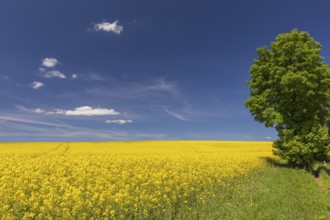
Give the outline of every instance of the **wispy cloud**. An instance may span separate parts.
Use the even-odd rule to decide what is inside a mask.
[[[192,105],[186,100],[182,100],[184,101],[180,104],[182,105],[172,106],[163,106],[163,108],[164,112],[173,117],[179,120],[184,121],[193,121],[195,122],[203,120],[217,116],[217,117],[219,116],[212,111],[213,110],[207,109],[203,109],[199,107],[201,106]]]
[[[87,81],[106,81],[106,80],[102,75],[95,73],[91,73],[87,74],[82,74],[78,76],[81,76],[81,78]]]
[[[25,107],[21,105],[16,105],[16,108],[21,111],[26,112],[39,113],[43,113],[46,111],[40,108],[30,109]]]
[[[149,90],[158,91],[162,91],[167,93],[173,96],[174,97],[178,98],[178,97],[180,94],[177,87],[176,83],[168,81],[167,82],[164,78],[160,78],[155,84],[150,86],[145,89]]]
[[[66,78],[65,74],[64,74],[61,72],[57,70],[53,70],[51,71],[45,72],[44,74],[46,75],[43,75],[47,78],[60,78],[64,79]]]
[[[42,73],[48,72],[47,71],[47,69],[43,67],[39,67],[39,71]]]
[[[113,109],[95,108],[88,106],[81,106],[83,107],[78,107],[72,110],[56,109],[53,111],[52,111],[45,113],[50,115],[53,114],[61,115],[74,116],[97,116],[110,115],[115,116],[113,115],[117,115],[121,114]]]
[[[0,80],[9,80],[9,76],[6,76],[0,75]]]
[[[53,58],[45,58],[43,59],[42,60],[42,66],[49,68],[55,67],[58,63],[59,63],[57,59]]]
[[[133,121],[131,120],[117,119],[119,120],[107,120],[104,122],[111,124],[120,124],[120,125],[129,123],[133,123]]]
[[[62,142],[66,140],[70,141],[74,140],[85,141],[96,140],[94,141],[105,140],[137,140],[142,139],[142,140],[146,139],[151,140],[163,140],[168,138],[168,136],[164,134],[159,134],[137,133],[133,132],[133,133],[117,131],[110,131],[106,132],[89,130],[85,131],[78,131],[80,130],[75,131],[63,129],[62,130],[56,129],[38,129],[41,131],[39,132],[36,131],[31,137],[31,133],[27,131],[25,132],[4,132],[0,131],[0,137],[6,138],[10,138],[10,140],[14,137],[16,141],[19,138],[25,141],[49,141],[51,140],[58,141],[60,137]]]
[[[170,81],[166,81],[166,80],[162,78],[153,82],[145,83],[127,82],[123,83],[115,81],[111,87],[103,87],[101,86],[89,88],[85,90],[88,94],[102,96],[109,96],[119,98],[127,98],[132,99],[132,98],[136,99],[155,96],[155,99],[159,99],[161,97],[170,96],[176,99],[180,99],[181,95],[178,87],[175,82]]]
[[[145,82],[123,82],[113,81],[110,87],[100,86],[88,88],[85,91],[87,97],[95,97],[95,99],[104,99],[105,97],[110,98],[113,102],[120,103],[124,102],[127,103],[130,109],[134,113],[137,118],[141,117],[147,120],[151,118],[147,116],[151,114],[151,117],[157,117],[157,115],[161,117],[165,114],[170,115],[170,116],[182,121],[195,121],[203,116],[203,113],[200,113],[201,109],[187,104],[186,98],[177,82],[168,80],[162,77],[156,80]],[[134,105],[130,105],[130,103],[135,103]]]
[[[118,22],[117,20],[112,23],[104,21],[100,23],[98,23],[94,25],[94,29],[95,31],[99,31],[112,32],[119,35],[123,30],[123,26],[119,25],[118,26]]]
[[[38,89],[44,86],[44,84],[42,82],[34,81],[31,86],[33,89]]]
[[[32,141],[36,141],[53,140],[58,141],[61,137],[61,141],[70,140],[68,141],[77,140],[81,141],[88,140],[125,140],[148,139],[166,139],[168,135],[162,134],[152,133],[130,132],[106,129],[106,130],[72,126],[70,125],[65,125],[54,123],[49,123],[31,120],[15,118],[5,117],[0,117],[0,122],[3,124],[0,128],[0,136],[2,139],[15,140]]]
[[[0,120],[13,122],[22,123],[38,125],[52,126],[59,127],[68,127],[68,125],[64,124],[56,123],[46,122],[32,119],[28,119],[20,117],[4,116],[0,116]]]
[[[181,120],[182,121],[187,121],[187,119],[185,117],[178,113],[173,112],[166,108],[165,107],[165,112],[177,119]]]
[[[76,74],[72,74],[71,77],[71,79],[77,79],[78,77],[78,75]]]

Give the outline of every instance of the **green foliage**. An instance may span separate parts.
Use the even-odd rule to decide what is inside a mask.
[[[328,151],[328,137],[327,130],[324,126],[316,125],[312,127],[304,125],[301,127],[309,129],[299,129],[300,133],[296,134],[294,129],[284,129],[279,131],[279,135],[280,139],[276,140],[273,145],[274,148],[273,153],[278,156],[288,161],[290,165],[298,166],[301,168],[306,168],[310,169],[310,165],[314,162],[315,159],[324,159]]]
[[[257,121],[264,123],[266,127],[275,127],[278,132],[278,139],[273,144],[275,154],[289,161],[289,163],[295,166],[309,168],[311,163],[316,160],[324,158],[329,150],[326,124],[329,110],[330,70],[327,64],[321,61],[324,59],[319,55],[322,48],[320,43],[316,41],[306,32],[299,32],[296,28],[290,33],[279,34],[276,38],[276,41],[271,43],[271,48],[264,47],[256,49],[259,57],[250,68],[251,80],[247,83],[251,91],[251,96],[246,102],[246,106]]]

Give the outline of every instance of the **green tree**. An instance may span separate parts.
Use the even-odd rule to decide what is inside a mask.
[[[326,126],[330,104],[328,94],[330,90],[330,70],[327,64],[323,62],[323,57],[319,56],[322,48],[320,43],[316,41],[306,32],[295,29],[288,33],[279,34],[276,38],[276,41],[271,43],[271,47],[263,47],[257,49],[258,59],[256,59],[250,69],[250,74],[252,79],[248,82],[251,97],[247,99],[245,104],[257,121],[264,123],[266,127],[274,127],[278,133],[278,138],[273,145],[273,153],[288,161],[291,165],[303,168],[309,169],[312,163],[316,160],[324,159],[329,151],[329,144],[328,129]]]

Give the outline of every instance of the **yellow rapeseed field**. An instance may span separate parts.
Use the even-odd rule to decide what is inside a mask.
[[[153,218],[159,219],[168,218],[183,210],[189,211],[195,204],[202,203],[214,196],[214,190],[220,186],[225,188],[229,180],[242,175],[246,175],[254,169],[266,166],[262,157],[271,156],[271,142],[231,142],[209,141],[143,141],[139,142],[110,142],[86,143],[0,143],[0,219],[7,219],[149,219]]]

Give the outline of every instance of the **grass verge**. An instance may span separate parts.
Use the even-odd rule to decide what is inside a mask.
[[[288,168],[279,164],[270,163],[267,167],[260,170],[255,171],[248,176],[228,182],[226,188],[219,188],[214,199],[210,199],[209,201],[198,208],[197,212],[193,212],[180,217],[180,219],[261,219],[274,219],[278,220],[299,219],[309,220],[318,219],[330,219],[330,192],[319,185],[314,176],[304,170]],[[329,187],[330,181],[329,173],[321,169],[319,180],[325,187]]]

